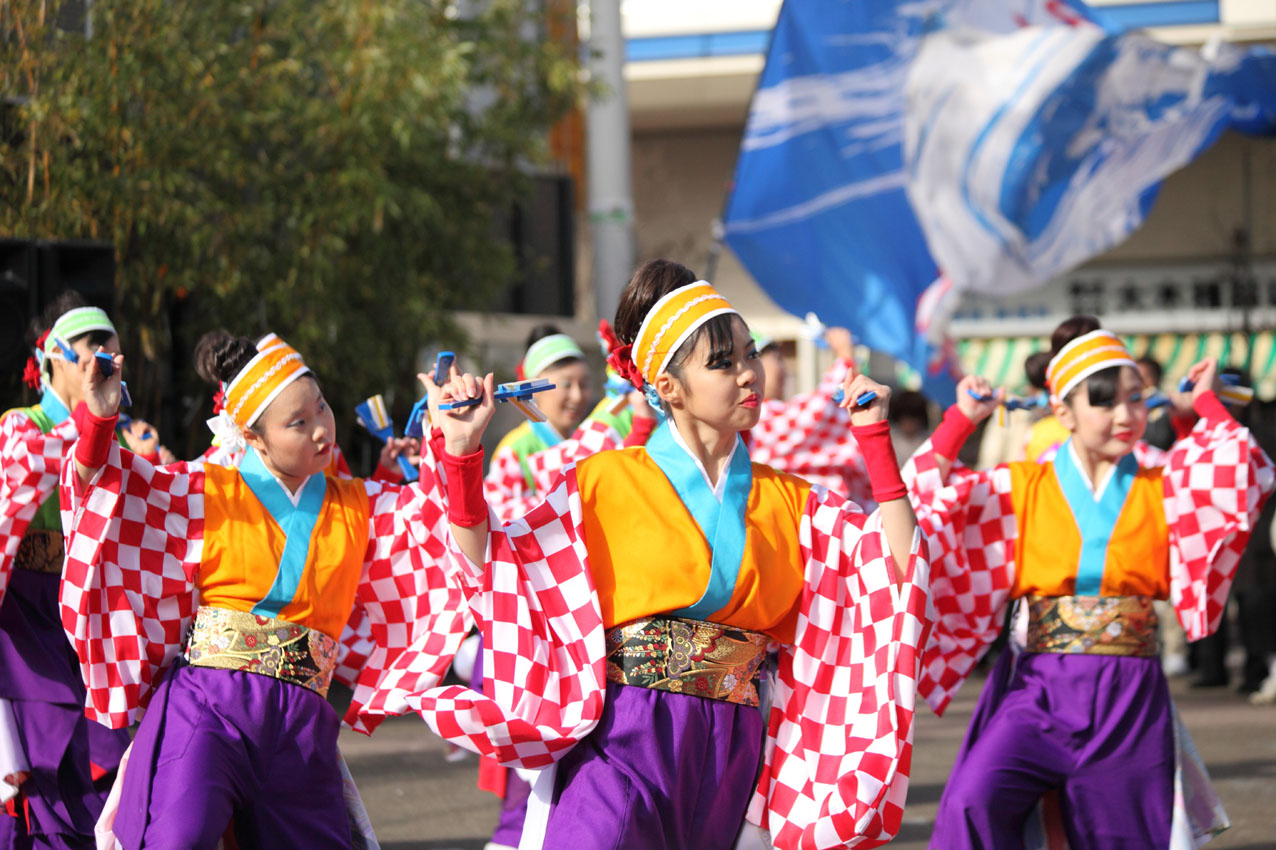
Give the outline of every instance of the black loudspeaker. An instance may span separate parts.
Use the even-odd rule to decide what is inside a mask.
[[[115,253],[112,244],[103,242],[71,240],[37,242],[37,267],[39,303],[41,309],[65,290],[74,290],[80,293],[89,305],[99,307],[114,316],[115,310]]]
[[[24,403],[22,373],[28,356],[27,333],[30,319],[39,312],[35,246],[30,240],[0,239],[0,413]]]
[[[89,304],[114,313],[115,254],[110,243],[87,241],[43,241],[0,238],[0,413],[13,407],[34,403],[37,394],[23,388],[22,375],[30,351],[27,336],[30,323],[50,302],[67,289],[78,290]]]

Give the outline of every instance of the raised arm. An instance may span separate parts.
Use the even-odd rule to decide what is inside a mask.
[[[104,377],[97,368],[86,368],[82,374],[82,384],[87,413],[75,451],[75,463],[80,488],[87,487],[100,468],[105,465],[111,445],[115,440],[115,433],[122,394],[121,379],[124,356],[116,353],[113,357],[114,369],[112,375]]]

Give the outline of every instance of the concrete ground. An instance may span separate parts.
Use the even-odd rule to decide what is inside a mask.
[[[398,718],[384,724],[372,738],[343,731],[341,746],[364,799],[384,850],[480,850],[495,824],[498,802],[494,796],[476,790],[477,763],[473,757],[452,765],[444,761],[444,744],[416,718]],[[1171,684],[1180,713],[1205,761],[1234,826],[1207,846],[1213,850],[1253,850],[1276,847],[1276,706],[1251,706],[1229,689],[1191,690],[1182,679]],[[941,720],[926,710],[919,714],[911,788],[902,833],[890,846],[899,850],[924,850],[930,833],[940,794],[975,704],[981,681],[971,680]]]

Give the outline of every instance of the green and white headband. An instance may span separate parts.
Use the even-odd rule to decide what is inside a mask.
[[[72,339],[96,331],[105,331],[115,335],[117,331],[104,310],[91,306],[72,309],[57,319],[44,343],[44,351],[46,355],[60,352],[59,341],[69,345]]]
[[[523,359],[522,368],[524,377],[529,380],[536,377],[543,371],[561,361],[569,359],[585,359],[585,355],[575,340],[564,334],[554,334],[540,339],[529,347]]]

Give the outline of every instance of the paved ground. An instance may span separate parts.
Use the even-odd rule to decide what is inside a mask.
[[[402,718],[384,724],[373,738],[343,731],[342,748],[366,802],[384,850],[479,850],[495,824],[497,798],[475,789],[476,763],[472,758],[455,765],[443,762],[443,745],[418,719]],[[1181,680],[1172,683],[1179,710],[1209,768],[1234,827],[1208,846],[1213,850],[1253,850],[1276,847],[1276,706],[1251,706],[1228,690],[1191,691]],[[901,850],[922,850],[926,845],[942,787],[968,722],[981,682],[971,681],[941,720],[926,711],[918,722],[913,779],[902,834],[891,847]]]

